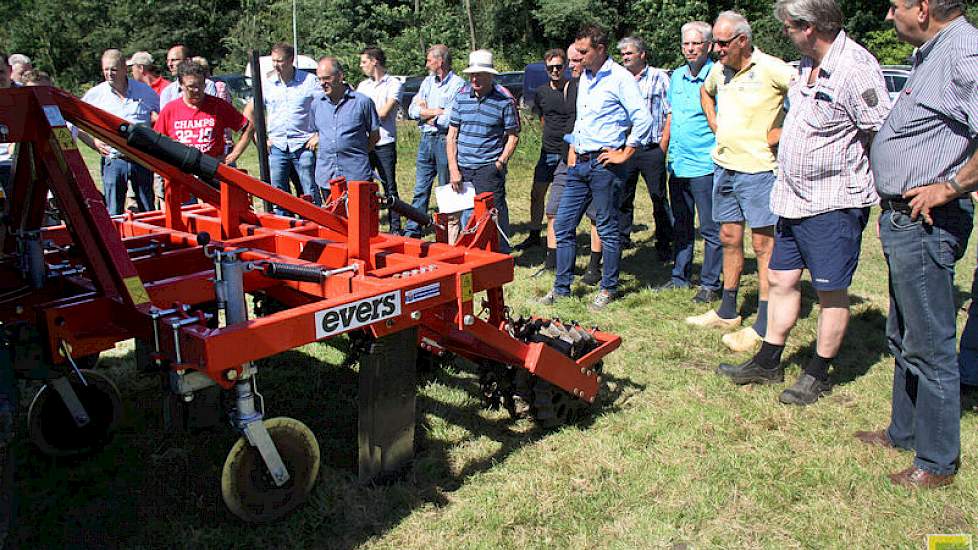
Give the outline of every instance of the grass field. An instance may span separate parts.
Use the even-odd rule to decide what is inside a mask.
[[[657,262],[651,243],[651,213],[648,197],[638,195],[636,248],[623,254],[623,298],[598,315],[587,312],[586,304],[595,289],[575,286],[576,298],[551,309],[535,305],[534,298],[548,291],[552,277],[530,278],[544,255],[537,250],[518,256],[515,281],[506,287],[506,298],[516,311],[583,320],[623,336],[623,346],[604,362],[608,388],[589,421],[549,432],[482,408],[477,377],[461,363],[418,381],[417,457],[406,479],[384,486],[360,485],[356,479],[356,371],[341,367],[345,341],[305,346],[269,360],[260,378],[271,416],[292,416],[310,425],[324,453],[320,480],[309,502],[281,523],[259,526],[241,524],[225,510],[219,494],[220,469],[236,436],[227,429],[167,436],[158,423],[157,378],[136,373],[130,344],[122,344],[101,363],[123,391],[128,416],[111,444],[93,458],[51,461],[28,448],[23,432],[17,438],[19,522],[13,539],[22,547],[484,548],[924,548],[927,533],[976,533],[978,529],[978,418],[971,400],[962,416],[963,469],[952,488],[919,494],[891,486],[885,475],[909,466],[911,456],[863,446],[850,437],[853,430],[886,427],[893,365],[884,343],[887,273],[872,223],[865,233],[862,260],[852,288],[853,318],[833,376],[835,393],[804,409],[777,403],[781,386],[736,387],[712,373],[718,362],[744,360],[723,348],[719,332],[690,329],[682,318],[707,309],[691,303],[692,291],[651,292],[650,288],[668,280],[668,267]],[[509,204],[517,241],[525,235],[532,170],[539,148],[539,127],[528,123],[508,179]],[[802,319],[792,334],[785,354],[790,384],[812,352],[818,307],[806,282]],[[405,124],[401,129],[398,179],[402,197],[412,197],[417,131]],[[757,277],[750,259],[741,294],[745,315],[756,308]],[[958,267],[957,283],[961,304],[967,300],[975,254],[971,251]],[[243,164],[257,174],[253,151]]]

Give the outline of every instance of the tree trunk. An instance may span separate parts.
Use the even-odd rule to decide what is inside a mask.
[[[469,26],[470,36],[470,50],[473,51],[476,49],[476,42],[474,26],[474,22],[473,15],[471,7],[471,0],[465,0],[465,6],[467,14]]]

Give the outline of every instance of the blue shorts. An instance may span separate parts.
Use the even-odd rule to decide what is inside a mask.
[[[551,184],[545,209],[546,216],[556,217],[562,194],[566,184],[568,176],[568,167],[564,161],[560,161],[559,165],[556,167],[553,179]],[[586,215],[592,222],[596,219],[596,209],[592,200],[587,208]]]
[[[810,217],[795,219],[780,218],[777,224],[774,247],[768,269],[782,271],[808,269],[811,275],[813,287],[819,291],[845,290],[851,285],[852,277],[857,267],[861,248],[862,233],[869,219],[869,207],[836,210]]]
[[[540,156],[534,170],[534,183],[549,183],[553,181],[555,171],[561,160],[560,154],[554,153],[541,152]]]
[[[727,169],[716,165],[713,187],[713,218],[716,223],[738,223],[746,221],[747,225],[752,228],[770,227],[777,223],[778,217],[770,211],[770,194],[776,178],[773,172],[745,173]]]

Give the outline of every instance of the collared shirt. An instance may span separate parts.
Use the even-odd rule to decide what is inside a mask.
[[[82,98],[83,101],[133,123],[142,123],[152,126],[152,114],[160,112],[160,97],[145,83],[129,78],[125,97],[120,97],[112,88],[109,82],[104,81],[87,91]],[[118,151],[112,148],[111,155],[118,155]]]
[[[640,74],[635,77],[643,98],[648,106],[652,119],[652,123],[648,143],[656,144],[661,141],[667,115],[671,112],[670,104],[667,96],[670,84],[669,78],[665,71],[647,65]]]
[[[166,106],[171,101],[180,98],[182,90],[178,79],[168,84],[159,95],[159,103],[161,108]],[[214,81],[209,78],[205,80],[205,94],[217,97],[218,95],[217,89]]]
[[[574,131],[574,144],[576,153],[590,153],[606,148],[616,149],[626,145],[636,148],[648,143],[652,122],[648,105],[643,98],[633,75],[609,57],[596,74],[586,68],[580,79],[577,100],[577,115]]]
[[[308,72],[295,69],[292,77],[288,83],[283,82],[276,71],[269,71],[262,81],[262,88],[266,119],[266,125],[269,144],[282,151],[297,151],[302,149],[315,131],[311,110],[314,100],[322,96],[322,91],[315,76]]]
[[[930,40],[919,48],[910,77],[873,143],[871,151],[871,164],[878,192],[882,197],[894,198],[913,188],[948,180],[976,153],[978,129],[978,31],[962,15],[950,23]]]
[[[778,58],[765,54],[755,47],[749,63],[737,73],[720,63],[715,63],[704,83],[704,90],[716,98],[717,110],[716,148],[713,153],[714,162],[727,169],[748,173],[757,173],[775,170],[777,163],[774,153],[768,143],[767,135],[770,130],[780,126],[784,117],[783,102],[790,84],[796,73],[793,68]]]
[[[324,93],[312,103],[312,115],[319,138],[317,154],[316,181],[322,188],[328,188],[329,179],[341,176],[345,177],[350,181],[371,181],[372,171],[369,161],[368,140],[369,134],[379,129],[379,118],[371,99],[348,88],[339,102],[335,104]]]
[[[379,81],[369,77],[361,82],[357,88],[357,92],[367,96],[373,100],[375,107],[378,111],[391,99],[398,101],[402,82],[386,73]],[[383,145],[396,142],[396,122],[397,110],[396,106],[389,111],[387,116],[380,119],[380,139],[376,145]]]
[[[457,162],[461,168],[476,168],[494,163],[503,152],[507,134],[519,132],[518,117],[513,99],[503,93],[494,85],[489,93],[480,99],[468,84],[459,92],[450,115],[450,126],[458,128]]]
[[[430,75],[423,80],[418,92],[409,108],[409,116],[413,119],[419,119],[421,110],[418,101],[425,100],[428,109],[440,108],[444,109],[444,113],[434,119],[435,125],[419,121],[422,133],[447,133],[449,118],[455,98],[465,81],[453,72],[449,71],[444,78],[440,79],[435,75]]]
[[[782,217],[794,219],[813,216],[834,210],[865,207],[877,203],[878,199],[869,165],[868,149],[872,138],[882,125],[890,108],[889,97],[879,63],[871,54],[840,31],[820,64],[820,72],[812,86],[808,84],[814,61],[808,57],[801,58],[799,78],[790,87],[786,104],[788,110],[784,123],[778,155],[778,176],[771,193],[770,206],[772,212]]]
[[[158,95],[170,84],[170,81],[162,77],[157,77],[155,81],[148,84]]]
[[[678,177],[687,178],[699,177],[713,173],[714,165],[711,155],[716,143],[714,134],[710,128],[701,104],[700,89],[714,63],[708,58],[695,77],[691,73],[688,64],[674,71],[672,75],[668,95],[672,115],[668,156],[673,173]]]

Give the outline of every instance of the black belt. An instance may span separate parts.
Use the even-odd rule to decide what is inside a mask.
[[[891,199],[883,198],[880,202],[881,209],[885,211],[890,210],[907,214],[909,214],[913,211],[909,201],[899,198]]]
[[[577,162],[578,161],[584,162],[588,162],[592,160],[592,159],[596,160],[601,153],[606,151],[606,149],[602,149],[597,151],[585,153],[580,153],[576,155]]]

